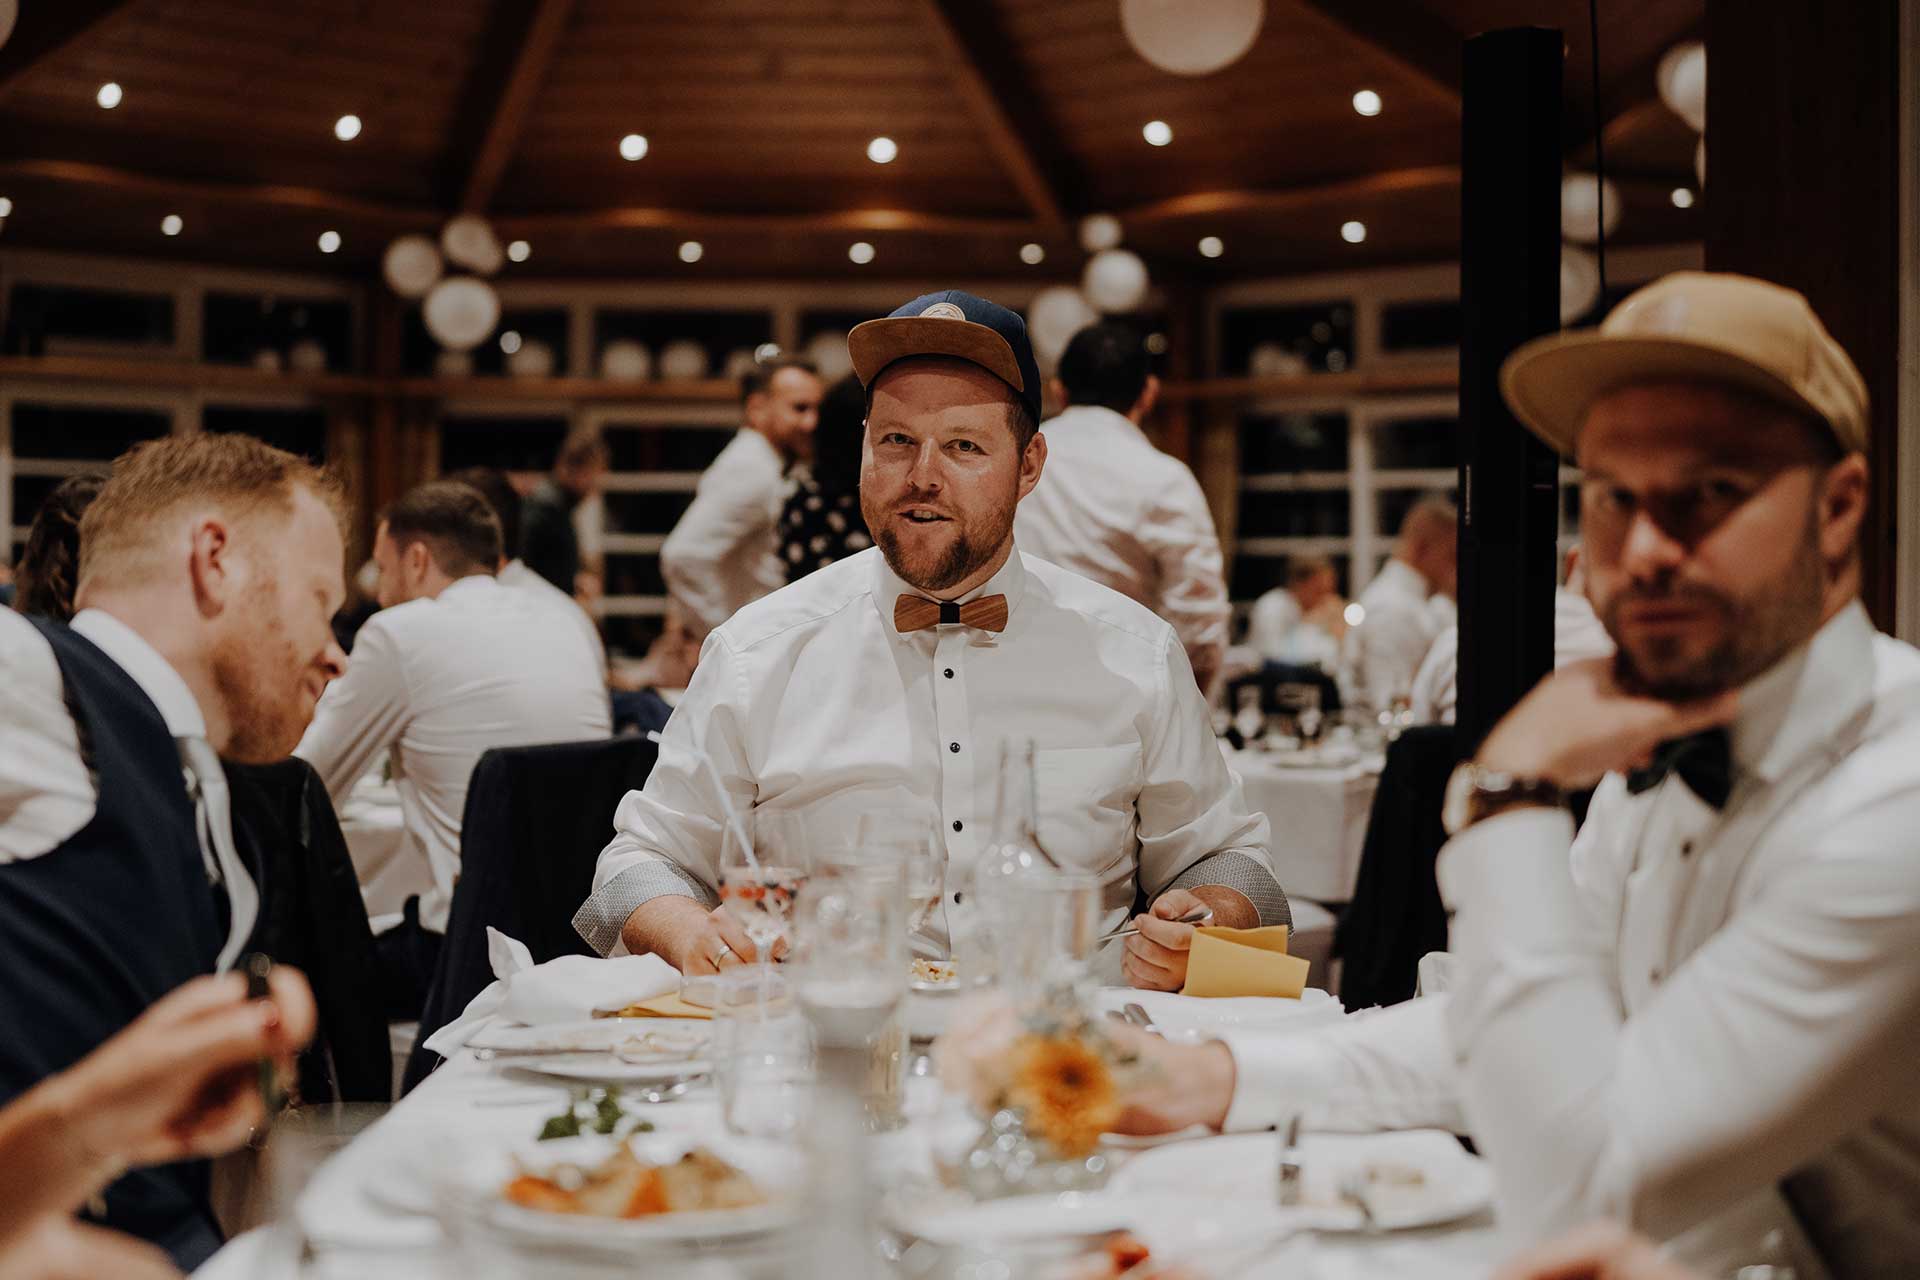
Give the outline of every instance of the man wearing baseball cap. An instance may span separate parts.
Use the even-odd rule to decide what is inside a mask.
[[[1702,1262],[1754,1262],[1766,1228],[1782,1224],[1837,1277],[1908,1275],[1920,1249],[1920,1109],[1914,1090],[1920,1017],[1920,652],[1875,632],[1858,597],[1870,414],[1863,379],[1799,294],[1744,276],[1682,272],[1632,294],[1597,330],[1546,337],[1518,350],[1502,371],[1506,400],[1529,428],[1580,463],[1587,590],[1619,653],[1551,674],[1496,727],[1449,788],[1446,821],[1454,836],[1439,863],[1458,975],[1451,992],[1289,1044],[1168,1049],[1172,1071],[1217,1081],[1223,1052],[1234,1058],[1226,1093],[1146,1101],[1143,1129],[1201,1120],[1256,1128],[1303,1106],[1320,1124],[1382,1128],[1463,1123],[1493,1167],[1502,1219],[1523,1238],[1545,1237],[1589,1217],[1615,1216],[1664,1239],[1707,1224],[1688,1246]],[[1578,839],[1563,797],[1599,783]]]
[[[851,331],[850,354],[868,397],[860,498],[875,545],[743,608],[708,638],[693,683],[669,724],[646,789],[626,796],[576,928],[599,950],[655,951],[690,976],[752,956],[750,940],[715,904],[727,800],[756,819],[802,814],[813,831],[853,830],[859,814],[906,799],[923,807],[946,846],[944,912],[929,923],[928,945],[939,949],[977,907],[965,898],[996,818],[996,764],[1002,744],[1034,743],[1039,834],[1048,856],[1099,881],[1106,929],[1124,923],[1140,896],[1152,905],[1136,934],[1105,957],[1108,975],[1143,987],[1180,988],[1194,926],[1178,919],[1208,909],[1216,924],[1247,927],[1290,922],[1286,899],[1271,871],[1266,817],[1250,813],[1216,746],[1207,709],[1173,629],[1135,601],[1016,550],[1013,513],[1041,476],[1040,379],[1020,316],[958,290],[929,294]]]

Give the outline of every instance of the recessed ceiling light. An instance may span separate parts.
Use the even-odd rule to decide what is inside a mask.
[[[120,105],[123,99],[123,90],[117,82],[106,82],[99,87],[96,94],[96,101],[101,108],[110,110]]]
[[[1198,244],[1198,251],[1202,256],[1210,259],[1219,258],[1224,252],[1224,243],[1220,237],[1210,235],[1202,238]]]
[[[1344,223],[1341,228],[1341,236],[1347,243],[1356,244],[1364,242],[1367,236],[1367,229],[1364,223],[1356,220],[1351,220]]]
[[[1039,265],[1044,261],[1046,256],[1044,247],[1038,243],[1031,242],[1022,246],[1019,253],[1022,262],[1028,265]]]
[[[867,148],[867,155],[870,161],[883,165],[891,162],[898,156],[898,147],[894,140],[884,135],[872,139]]]
[[[1351,101],[1354,110],[1365,118],[1380,115],[1383,105],[1381,97],[1375,90],[1363,89],[1354,94]]]
[[[699,262],[703,258],[704,248],[700,242],[690,240],[680,244],[678,250],[678,258],[684,263],[691,264]]]
[[[13,203],[11,199],[6,197],[0,197],[0,219],[11,216],[13,209]]]
[[[362,120],[355,114],[345,114],[338,118],[334,125],[334,133],[339,141],[351,141],[358,137],[362,130]]]
[[[1145,139],[1149,144],[1158,147],[1163,147],[1169,145],[1173,138],[1173,132],[1170,125],[1160,119],[1147,122],[1142,131]]]
[[[646,137],[637,133],[625,135],[619,142],[619,153],[624,160],[637,161],[646,156],[649,150],[649,144]]]
[[[523,239],[511,241],[506,249],[506,255],[510,261],[517,263],[525,262],[529,259],[531,251],[529,242]]]
[[[323,253],[330,254],[335,252],[341,247],[342,239],[339,233],[334,230],[327,230],[320,234],[317,242],[319,250]]]
[[[504,354],[511,356],[521,350],[523,343],[522,337],[517,330],[506,330],[499,335],[499,345]]]
[[[848,251],[848,258],[857,265],[865,265],[871,263],[876,255],[875,247],[870,243],[862,241],[851,245]]]
[[[1688,187],[1676,187],[1671,193],[1671,201],[1674,206],[1681,209],[1687,209],[1694,206],[1696,198],[1694,192]]]
[[[170,237],[178,236],[183,229],[183,220],[178,214],[169,214],[164,217],[161,224],[163,235]]]

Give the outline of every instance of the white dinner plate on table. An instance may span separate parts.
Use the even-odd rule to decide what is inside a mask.
[[[1021,1196],[975,1202],[960,1192],[924,1189],[898,1191],[883,1200],[882,1217],[897,1232],[938,1245],[1006,1247],[1060,1246],[1063,1251],[1078,1252],[1095,1246],[1114,1231],[1126,1231],[1141,1239],[1155,1258],[1172,1259],[1205,1251],[1229,1250],[1273,1238],[1287,1230],[1285,1221],[1270,1204],[1163,1194],[1137,1195],[1107,1191]]]
[[[709,1022],[687,1019],[596,1019],[531,1027],[489,1027],[469,1041],[468,1047],[488,1054],[493,1065],[567,1079],[594,1082],[658,1083],[707,1073],[710,1069],[707,1051],[713,1030]]]
[[[1380,1230],[1401,1230],[1452,1223],[1492,1206],[1492,1175],[1483,1161],[1466,1151],[1453,1135],[1437,1130],[1413,1130],[1366,1135],[1308,1134],[1300,1138],[1299,1159],[1303,1172],[1303,1212],[1319,1230],[1357,1230],[1365,1225],[1359,1210],[1342,1201],[1338,1192],[1343,1178],[1357,1171],[1365,1175],[1365,1197]],[[1165,1146],[1136,1155],[1114,1173],[1109,1189],[1121,1195],[1243,1198],[1274,1195],[1281,1140],[1272,1132],[1216,1137]]]
[[[1340,1002],[1323,989],[1307,988],[1298,999],[1259,997],[1204,998],[1122,987],[1105,987],[1096,994],[1097,1007],[1103,1012],[1119,1012],[1129,1003],[1138,1003],[1158,1026],[1168,1032],[1215,1034],[1227,1031],[1265,1031],[1290,1030],[1336,1022],[1345,1016]]]

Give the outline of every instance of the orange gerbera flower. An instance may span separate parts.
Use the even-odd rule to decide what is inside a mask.
[[[1023,1112],[1030,1132],[1049,1141],[1065,1155],[1076,1157],[1090,1152],[1121,1114],[1119,1091],[1106,1061],[1093,1047],[1076,1037],[1053,1038],[1029,1035],[1015,1045],[1015,1071],[1007,1099]]]

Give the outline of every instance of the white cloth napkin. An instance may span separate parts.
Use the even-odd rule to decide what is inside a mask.
[[[564,956],[536,966],[524,944],[488,927],[489,960],[497,980],[476,996],[460,1017],[439,1030],[425,1042],[426,1049],[448,1058],[493,1021],[527,1025],[540,1025],[589,1019],[596,1008],[633,1003],[680,990],[680,972],[655,955],[614,957]]]

